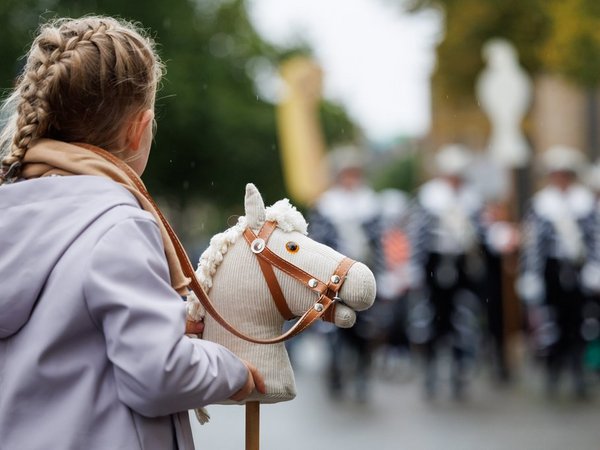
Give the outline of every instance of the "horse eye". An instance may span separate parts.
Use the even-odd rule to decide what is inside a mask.
[[[299,251],[300,247],[296,242],[291,241],[286,243],[286,248],[288,252],[292,253],[296,253]]]

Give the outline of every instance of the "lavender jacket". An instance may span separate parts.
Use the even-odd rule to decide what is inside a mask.
[[[0,186],[0,450],[61,449],[114,450],[194,448],[186,410],[228,398],[244,385],[248,372],[242,362],[225,348],[210,342],[187,338],[184,334],[185,304],[169,284],[169,275],[158,226],[150,214],[142,210],[129,192],[111,180],[89,176],[43,178]]]

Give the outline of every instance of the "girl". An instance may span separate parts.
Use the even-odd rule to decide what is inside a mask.
[[[185,302],[188,281],[174,255],[174,248],[136,176],[143,173],[151,148],[154,98],[163,69],[151,40],[132,24],[106,17],[88,17],[80,19],[63,19],[42,27],[28,54],[26,66],[2,112],[6,122],[1,137],[0,212],[0,444],[2,448],[51,449],[187,449],[194,448],[186,410],[229,398],[240,402],[255,388],[264,393],[264,382],[255,369],[219,345],[185,336]],[[114,156],[127,163],[127,171],[112,163]]]

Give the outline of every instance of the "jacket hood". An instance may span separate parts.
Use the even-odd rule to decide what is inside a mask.
[[[111,180],[94,176],[64,176],[28,180],[0,186],[0,339],[12,336],[27,322],[42,290],[56,263],[73,242],[101,215],[116,206],[126,204],[139,207],[137,201],[127,190]]]

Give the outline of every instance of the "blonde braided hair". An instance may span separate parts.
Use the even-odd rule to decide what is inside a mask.
[[[145,109],[153,107],[157,87],[163,72],[163,66],[156,52],[154,42],[140,29],[132,23],[109,17],[90,16],[78,19],[60,19],[42,26],[28,53],[26,64],[13,92],[4,103],[0,115],[5,123],[0,138],[0,184],[17,179],[20,174],[20,166],[27,149],[39,138],[50,138],[70,142],[85,142],[118,154],[122,149],[118,148],[119,134],[125,119]]]

